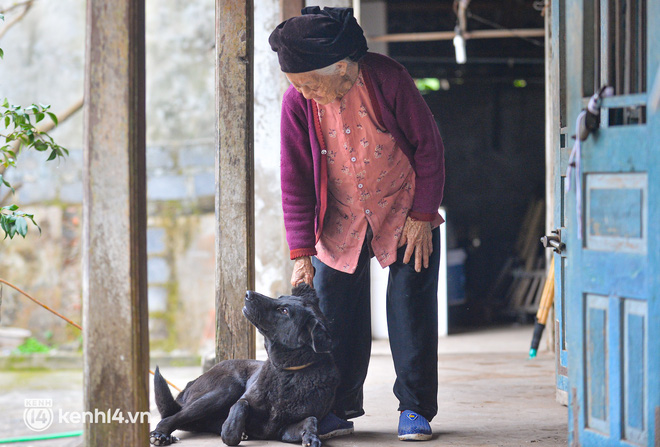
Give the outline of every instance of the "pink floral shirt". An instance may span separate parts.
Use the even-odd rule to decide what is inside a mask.
[[[408,159],[387,130],[380,129],[361,72],[355,83],[342,99],[317,108],[328,159],[328,202],[322,234],[316,245],[317,257],[325,264],[337,270],[349,273],[354,273],[369,224],[373,232],[372,251],[383,268],[393,263],[396,259],[397,247],[406,218],[413,202],[415,187],[415,173]]]

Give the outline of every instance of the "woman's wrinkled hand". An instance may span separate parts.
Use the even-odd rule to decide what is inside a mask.
[[[312,264],[311,257],[307,256],[303,256],[295,259],[291,281],[291,285],[295,287],[299,284],[304,282],[313,287],[314,269]]]
[[[431,225],[430,222],[414,220],[409,216],[405,223],[398,245],[399,248],[407,244],[404,256],[403,262],[407,264],[414,253],[415,257],[415,270],[421,273],[422,266],[428,268],[430,255],[433,251]]]

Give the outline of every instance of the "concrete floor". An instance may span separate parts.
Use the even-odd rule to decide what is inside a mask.
[[[543,349],[535,360],[527,360],[527,354],[532,330],[531,326],[518,326],[452,335],[439,341],[439,413],[431,423],[434,434],[433,440],[423,445],[479,447],[484,446],[518,447],[526,445],[543,446],[567,446],[567,409],[554,401],[554,356]],[[59,371],[50,373],[0,372],[0,439],[33,434],[23,422],[24,398],[51,398],[56,415],[60,411],[80,411],[82,407],[82,376],[80,371]],[[355,419],[355,434],[325,441],[324,445],[330,447],[384,446],[402,446],[396,437],[398,417],[396,400],[392,393],[394,372],[387,342],[377,341],[374,345],[373,354],[365,389],[365,416]],[[224,446],[218,437],[177,432],[183,447]],[[182,386],[200,373],[199,368],[161,368],[165,378]],[[6,444],[18,446],[57,447],[76,447],[81,444],[80,437],[57,440]],[[80,424],[56,423],[46,432],[63,432],[82,429]],[[290,445],[273,441],[247,441],[240,444],[248,447]],[[157,413],[154,409],[151,421],[153,427],[157,421]]]

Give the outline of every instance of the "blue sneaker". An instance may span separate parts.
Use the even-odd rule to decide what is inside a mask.
[[[323,419],[319,421],[317,429],[318,437],[319,439],[323,440],[339,436],[350,434],[354,432],[354,424],[338,417],[333,413],[328,413]]]
[[[412,411],[407,410],[402,412],[401,412],[399,420],[398,431],[398,439],[402,441],[424,441],[431,440],[432,436],[432,431],[429,423],[426,418]]]

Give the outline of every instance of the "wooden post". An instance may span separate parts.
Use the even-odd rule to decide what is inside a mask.
[[[218,126],[216,160],[216,359],[255,358],[255,330],[241,314],[246,291],[254,288],[254,192],[253,97],[253,5],[251,0],[216,0],[216,93]]]
[[[148,344],[146,244],[145,123],[145,79],[144,0],[87,0],[84,130],[83,277],[84,376],[84,408],[94,416],[92,421],[85,417],[85,446],[148,446],[148,411]],[[137,417],[137,423],[121,423],[111,416],[119,417]]]

